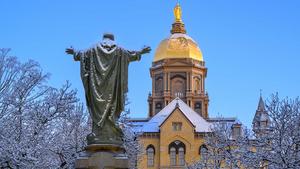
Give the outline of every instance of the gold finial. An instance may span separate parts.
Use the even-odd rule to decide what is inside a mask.
[[[175,22],[182,22],[182,17],[181,19],[182,15],[181,8],[178,1],[177,4],[174,9]]]

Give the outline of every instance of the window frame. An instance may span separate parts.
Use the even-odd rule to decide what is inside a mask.
[[[155,149],[153,145],[148,145],[146,149],[147,159],[147,166],[149,167],[153,167],[155,164]]]

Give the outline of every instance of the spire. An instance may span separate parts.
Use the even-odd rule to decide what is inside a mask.
[[[171,32],[172,34],[177,33],[181,33],[185,34],[186,32],[184,24],[182,20],[182,12],[179,2],[177,2],[177,5],[175,7],[173,13],[174,11],[174,15],[175,21],[172,25],[172,29]]]
[[[265,111],[265,105],[261,95],[260,96],[260,97],[257,110],[260,111]]]
[[[262,97],[261,90],[260,92],[260,96],[258,106],[252,123],[253,125],[253,131],[257,134],[262,133],[260,132],[268,131],[270,128],[270,118],[268,113],[265,107],[265,104]]]

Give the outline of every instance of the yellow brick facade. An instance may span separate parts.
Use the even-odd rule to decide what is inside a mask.
[[[169,145],[173,142],[178,141],[182,142],[185,146],[185,153],[184,157],[186,164],[190,164],[200,159],[199,148],[204,142],[202,133],[195,133],[195,128],[193,125],[177,107],[166,119],[161,125],[159,133],[154,133],[150,134],[145,133],[141,136],[140,140],[143,145],[145,149],[145,153],[142,156],[141,160],[138,164],[138,168],[143,169],[158,169],[160,168],[165,169],[176,168],[180,168],[183,166],[178,165],[179,158],[177,153],[177,165],[171,165],[170,160]],[[153,145],[155,149],[154,162],[154,166],[148,166],[147,159],[147,152],[146,148],[150,145]],[[181,130],[178,131],[174,131],[173,126],[174,122],[178,123],[178,122],[182,124]]]

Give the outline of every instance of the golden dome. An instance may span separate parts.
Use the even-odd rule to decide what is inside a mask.
[[[203,58],[202,53],[196,42],[190,37],[188,35],[180,33],[175,33],[170,36],[170,37],[166,39],[161,42],[156,50],[155,55],[153,62],[155,62],[163,59],[176,58],[191,58],[199,61],[203,61]]]
[[[154,62],[165,59],[174,58],[191,58],[199,61],[203,61],[203,58],[202,53],[196,42],[190,37],[186,34],[185,28],[181,18],[181,9],[179,4],[178,3],[174,9],[174,13],[175,21],[172,25],[171,36],[161,42],[156,50],[155,55],[153,61]]]

